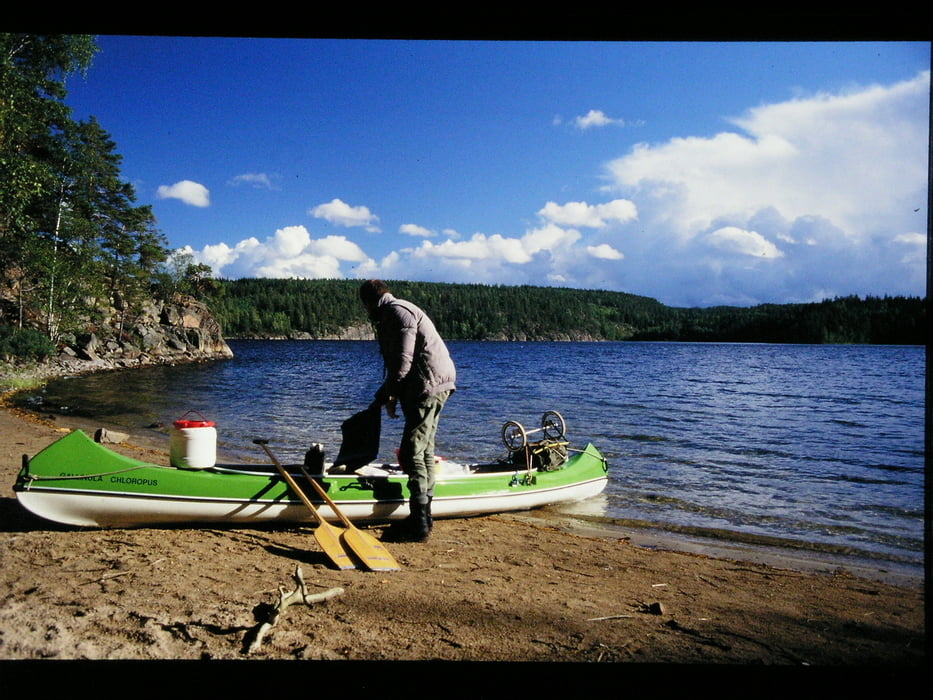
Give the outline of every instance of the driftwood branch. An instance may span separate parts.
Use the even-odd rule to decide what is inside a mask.
[[[302,603],[309,606],[315,603],[323,602],[343,593],[344,589],[340,587],[335,587],[318,594],[309,595],[300,566],[296,566],[293,576],[296,586],[293,591],[287,592],[284,587],[279,586],[279,600],[272,610],[267,619],[256,627],[253,638],[248,647],[247,654],[253,653],[260,648],[265,637],[271,628],[277,624],[284,611],[292,604]]]

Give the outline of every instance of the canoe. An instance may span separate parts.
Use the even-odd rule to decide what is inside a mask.
[[[20,504],[35,515],[58,523],[82,527],[119,528],[203,524],[260,524],[316,522],[312,513],[271,464],[221,464],[199,469],[164,466],[124,456],[92,440],[82,430],[74,430],[30,458],[25,456],[13,489]],[[608,462],[591,443],[581,450],[565,449],[566,458],[562,463],[542,465],[539,460],[510,458],[493,463],[465,465],[440,460],[431,512],[435,518],[462,517],[521,510],[590,498],[604,491],[608,480]],[[409,514],[407,478],[395,465],[371,464],[347,474],[322,473],[314,477],[340,510],[354,523],[378,523],[404,518]],[[311,487],[305,492],[322,518],[339,523],[339,517]],[[308,481],[299,464],[283,465],[299,485]],[[530,448],[511,454],[531,456]]]

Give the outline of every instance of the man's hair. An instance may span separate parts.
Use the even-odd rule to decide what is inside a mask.
[[[377,279],[371,279],[364,282],[361,286],[359,292],[360,298],[363,303],[367,303],[374,304],[384,294],[389,293],[389,289],[385,283]]]

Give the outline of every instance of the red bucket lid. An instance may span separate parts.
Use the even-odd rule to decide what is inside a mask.
[[[202,415],[196,411],[189,411],[173,423],[174,427],[181,429],[193,428],[214,427],[216,422],[206,420],[203,415]],[[185,419],[190,413],[196,413],[202,418],[199,420]]]
[[[172,424],[177,428],[181,429],[205,427],[214,427],[216,422],[203,420],[177,420]]]

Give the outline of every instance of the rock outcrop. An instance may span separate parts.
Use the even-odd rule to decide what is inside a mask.
[[[205,305],[191,298],[179,298],[172,302],[151,302],[129,321],[113,309],[106,322],[95,325],[85,333],[61,343],[59,356],[48,362],[66,372],[80,372],[164,364],[174,364],[232,358],[233,354],[223,337],[219,324]]]

